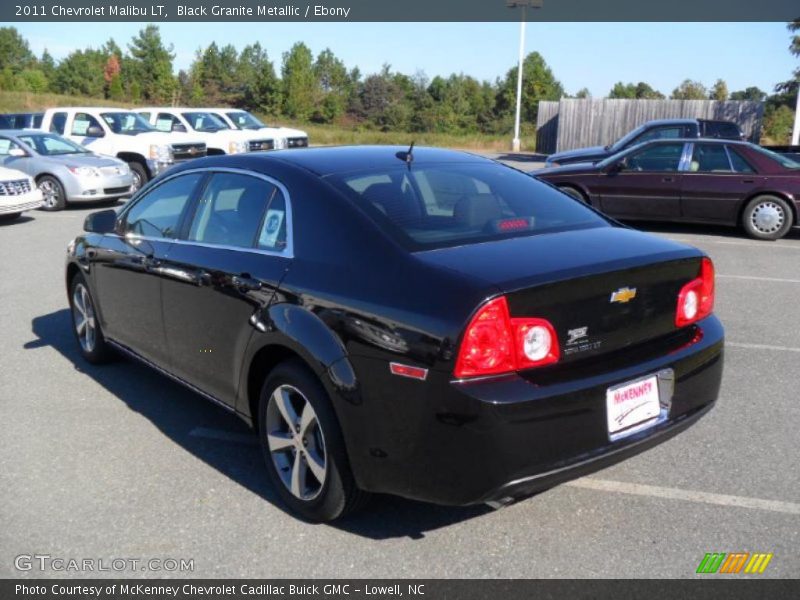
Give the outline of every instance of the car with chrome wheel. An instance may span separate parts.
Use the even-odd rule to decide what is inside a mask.
[[[69,203],[94,202],[114,202],[131,194],[133,183],[133,175],[126,162],[112,157],[99,155],[59,135],[33,130],[9,131],[0,130],[0,164],[23,172],[33,177],[43,196],[42,209],[50,211],[62,210]]]
[[[532,174],[539,179],[551,183],[575,198],[619,219],[680,222],[741,227],[751,238],[773,240],[783,238],[795,226],[800,225],[800,164],[788,157],[750,143],[714,139],[653,140],[617,154],[597,164],[581,163],[537,171]]]
[[[447,505],[504,504],[624,459],[676,435],[707,414],[717,400],[723,365],[724,329],[714,313],[714,264],[696,248],[629,229],[520,171],[470,154],[414,146],[320,148],[204,158],[175,168],[147,185],[124,208],[93,213],[67,249],[65,280],[79,352],[91,363],[103,363],[121,354],[135,358],[247,421],[258,433],[268,476],[281,499],[295,514],[312,521],[332,521],[360,507],[372,493],[386,493]]]

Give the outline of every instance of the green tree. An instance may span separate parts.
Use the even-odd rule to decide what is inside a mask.
[[[21,73],[16,76],[18,82],[15,86],[15,88],[21,91],[28,91],[36,93],[45,93],[48,89],[48,81],[44,72],[39,69],[24,69]]]
[[[128,47],[130,56],[131,79],[139,84],[142,97],[147,100],[156,103],[170,102],[176,89],[176,81],[173,75],[173,63],[174,55],[172,46],[166,47],[162,41],[159,29],[156,25],[149,24],[134,37]]]
[[[327,123],[333,122],[344,113],[347,105],[350,81],[347,70],[343,62],[335,56],[331,50],[327,48],[318,55],[314,65],[314,73],[316,77],[318,87],[317,91],[318,99],[316,103],[317,107],[313,115],[314,120]]]
[[[45,76],[48,82],[48,88],[52,89],[52,83],[55,77],[56,67],[55,61],[46,48],[45,48],[39,61],[39,68]]]
[[[281,72],[282,76],[283,98],[283,111],[288,117],[304,120],[308,119],[313,113],[315,109],[315,94],[317,82],[314,71],[312,51],[303,43],[298,41],[288,52],[283,54],[283,59]]]
[[[672,91],[672,99],[685,100],[699,100],[708,98],[708,91],[702,83],[686,79],[676,88]]]
[[[768,95],[758,87],[752,86],[745,89],[746,90],[735,91],[730,94],[730,99],[738,101],[750,101],[761,102],[765,100]]]
[[[588,88],[585,87],[578,90],[575,95],[575,98],[580,99],[591,99],[592,97],[591,93],[588,89]]]
[[[724,101],[728,100],[729,95],[727,83],[722,79],[718,79],[712,87],[709,93],[709,99],[719,101]]]
[[[104,78],[104,70],[107,58],[103,52],[89,48],[85,50],[76,50],[60,61],[50,86],[55,91],[62,94],[81,95],[93,97],[103,97],[106,86]]]
[[[237,72],[237,80],[241,82],[243,86],[242,93],[238,101],[241,106],[263,113],[273,115],[278,114],[280,107],[280,83],[276,75],[273,63],[270,61],[267,51],[257,42],[254,44],[245,46],[238,59]]]
[[[622,82],[617,82],[607,96],[612,99],[632,99],[636,98],[636,86],[632,83],[625,84]]]
[[[622,82],[617,82],[609,93],[609,98],[632,99],[663,99],[664,95],[645,82],[640,82],[637,84],[631,83],[625,84]]]
[[[794,112],[789,106],[782,105],[772,111],[765,117],[764,121],[763,134],[770,142],[778,144],[789,144],[795,117]]]
[[[19,33],[15,27],[0,27],[0,68],[10,70],[12,74],[19,74],[23,69],[36,67],[36,58],[31,51],[27,41]]]
[[[521,116],[522,120],[535,123],[538,112],[538,103],[543,100],[559,100],[565,93],[562,85],[556,78],[542,56],[537,52],[532,52],[526,56],[523,62],[523,82]],[[505,79],[498,83],[497,108],[498,115],[509,116],[514,113],[516,100],[517,67],[513,67],[507,73]]]

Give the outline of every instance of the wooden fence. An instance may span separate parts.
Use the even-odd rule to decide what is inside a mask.
[[[762,102],[742,101],[613,99],[563,99],[559,101],[539,101],[537,124],[537,152],[546,154],[569,149],[610,144],[641,124],[654,119],[683,118],[698,118],[731,121],[737,123],[750,141],[759,142],[764,106]]]

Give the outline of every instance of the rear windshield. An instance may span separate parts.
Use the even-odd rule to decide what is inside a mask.
[[[703,137],[730,139],[741,139],[741,132],[737,124],[729,122],[717,121],[702,121],[704,132]]]
[[[778,163],[785,168],[795,170],[800,169],[800,163],[792,159],[788,156],[782,155],[762,147],[754,145],[750,148],[764,155],[774,161]]]
[[[331,175],[327,179],[354,201],[377,222],[379,226],[411,250],[421,250],[481,242],[518,236],[527,236],[558,231],[594,227],[609,226],[609,222],[576,200],[526,174],[498,164],[463,164],[459,163],[390,168]]]

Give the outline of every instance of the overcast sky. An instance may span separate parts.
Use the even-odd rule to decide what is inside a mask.
[[[539,51],[570,94],[586,86],[594,96],[605,96],[616,81],[632,82],[645,81],[668,95],[684,78],[697,79],[709,87],[718,77],[726,80],[731,91],[754,85],[770,93],[776,83],[788,79],[798,60],[787,51],[790,37],[783,23],[531,23],[527,25],[526,51]],[[357,65],[365,75],[379,70],[384,63],[409,75],[422,70],[430,77],[458,72],[493,81],[516,63],[519,39],[519,23],[250,23],[159,23],[164,40],[174,45],[176,70],[189,67],[197,48],[215,41],[219,46],[230,43],[238,48],[259,40],[279,69],[281,55],[296,41],[304,41],[315,54],[328,46],[350,68]],[[29,41],[35,54],[47,48],[56,59],[86,45],[100,46],[111,36],[124,48],[144,23],[94,23],[90,24],[22,23],[14,24]],[[74,35],[83,28],[94,35]]]

